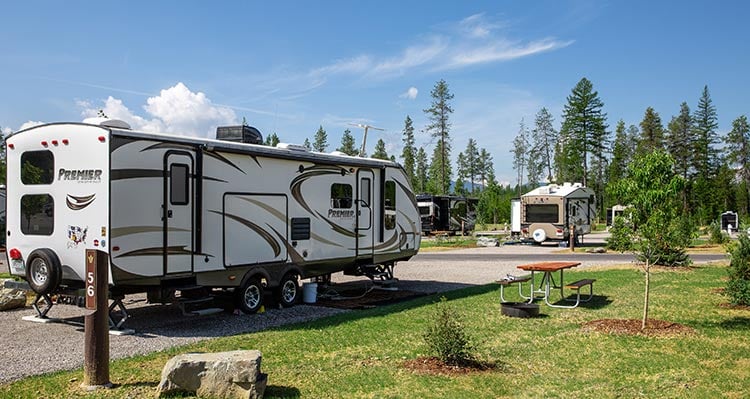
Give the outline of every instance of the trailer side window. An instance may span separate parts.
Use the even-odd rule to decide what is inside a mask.
[[[533,223],[537,222],[542,223],[558,223],[559,219],[558,214],[558,205],[552,204],[530,204],[525,207],[526,212],[525,218],[527,223]]]
[[[331,187],[331,208],[346,209],[352,207],[353,201],[353,193],[352,186],[348,184],[344,184],[334,183]]]
[[[173,205],[187,205],[189,202],[189,169],[187,164],[175,164],[170,165],[170,203]]]
[[[21,179],[23,184],[31,185],[52,184],[54,177],[54,158],[51,151],[45,150],[43,151],[32,151],[24,152],[21,157]]]
[[[385,206],[384,225],[386,229],[390,230],[396,228],[396,186],[394,181],[390,180],[385,183]]]
[[[21,230],[24,235],[51,235],[54,228],[54,201],[51,195],[45,194],[33,194],[31,195],[24,195],[21,199],[21,213],[22,217],[21,224]]]

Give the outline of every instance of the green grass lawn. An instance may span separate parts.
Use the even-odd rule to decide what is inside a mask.
[[[421,337],[431,319],[438,296],[323,319],[310,323],[256,333],[215,339],[150,355],[111,362],[111,379],[118,386],[111,390],[88,393],[79,392],[82,370],[30,378],[0,387],[0,397],[17,398],[99,397],[112,398],[153,397],[162,367],[169,358],[179,353],[255,349],[263,352],[262,370],[270,375],[265,397],[348,398],[485,398],[510,397],[533,398],[712,398],[716,397],[745,398],[750,395],[750,311],[718,306],[728,300],[715,290],[725,284],[726,268],[721,266],[706,266],[684,271],[659,271],[652,274],[651,317],[680,323],[695,329],[695,334],[670,337],[626,336],[583,331],[581,325],[587,321],[609,318],[640,318],[642,310],[643,276],[637,269],[587,270],[566,273],[566,281],[584,277],[596,278],[595,289],[596,299],[588,305],[575,309],[554,309],[541,305],[542,317],[531,319],[508,318],[500,314],[497,285],[478,286],[445,294],[450,304],[462,315],[468,332],[475,339],[479,359],[499,364],[495,370],[449,377],[418,374],[401,366],[404,361],[428,354]]]

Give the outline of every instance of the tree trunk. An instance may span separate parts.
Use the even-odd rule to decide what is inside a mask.
[[[642,325],[641,330],[645,329],[647,324],[649,304],[650,279],[650,268],[649,259],[646,259],[645,273],[646,275],[645,285],[644,304],[643,312]]]

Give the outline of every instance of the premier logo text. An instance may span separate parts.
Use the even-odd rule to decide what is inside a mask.
[[[101,178],[102,170],[98,169],[80,170],[68,170],[61,168],[58,173],[58,180],[73,181],[77,181],[82,183],[95,182],[100,182]]]

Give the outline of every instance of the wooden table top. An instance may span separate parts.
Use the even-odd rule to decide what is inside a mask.
[[[563,269],[575,267],[581,264],[580,262],[560,261],[556,261],[554,262],[541,262],[529,264],[521,265],[517,266],[517,268],[527,271],[544,271],[551,272],[558,271]]]

